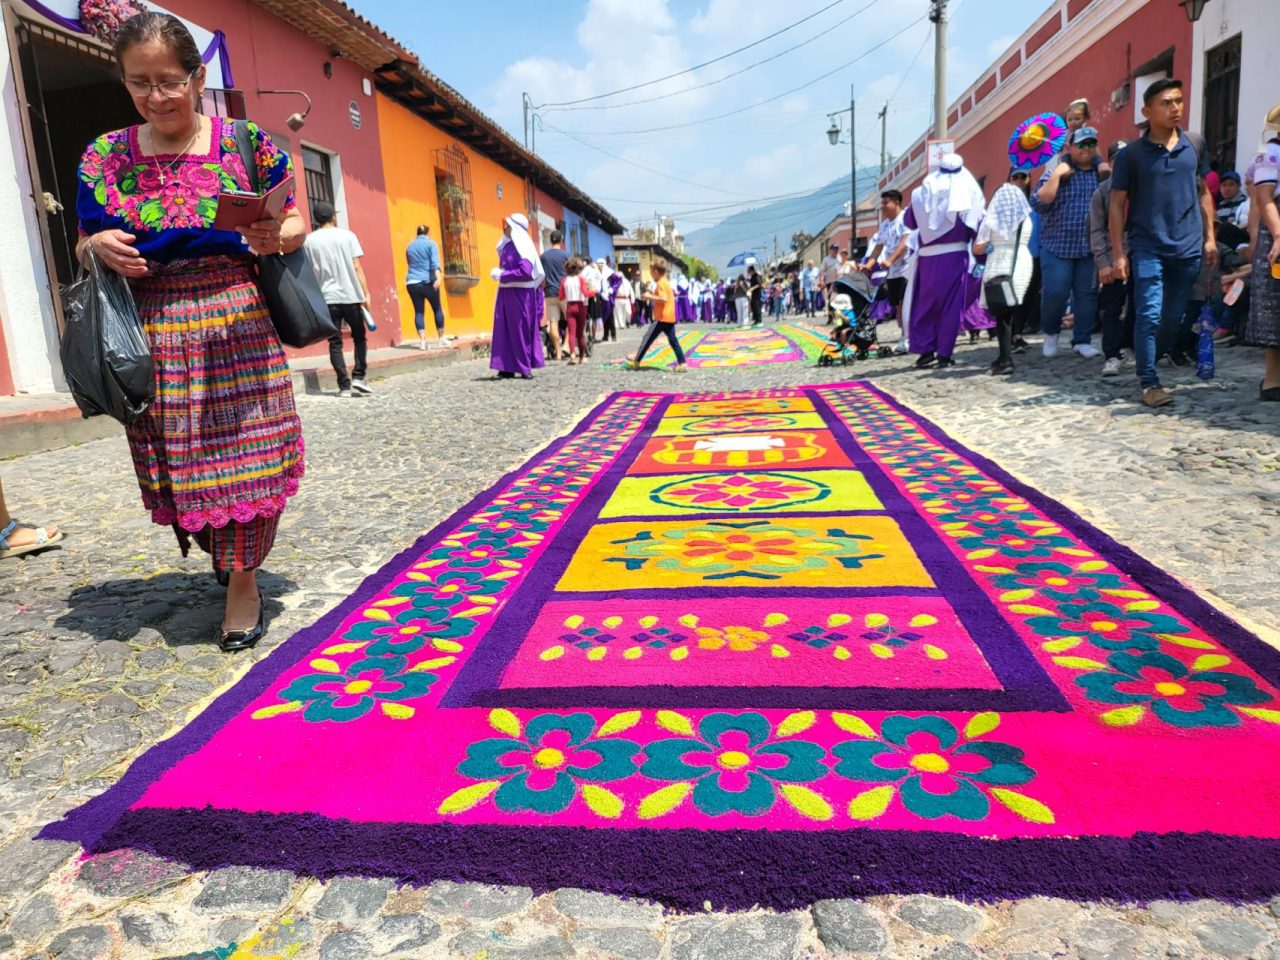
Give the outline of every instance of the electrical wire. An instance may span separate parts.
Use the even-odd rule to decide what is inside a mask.
[[[694,126],[710,121],[739,115],[755,108],[769,104],[801,91],[856,64],[926,19],[925,15],[919,18],[851,60],[794,88],[766,99],[729,112],[702,119],[664,126],[648,128],[629,132],[634,134],[660,132]],[[590,131],[587,135],[608,136],[627,133],[627,131]],[[546,123],[546,128],[576,139],[574,134]]]
[[[846,0],[835,0],[813,13],[753,42],[712,59],[671,74],[609,92],[569,101],[544,103],[537,105],[535,109],[546,107],[565,107],[594,101],[654,85],[695,71],[722,61],[750,49],[787,32],[837,6]]]
[[[832,31],[872,8],[880,0],[872,0],[867,5],[859,9],[852,14],[836,22],[810,38],[761,60],[756,61],[738,70],[717,79],[669,93],[643,99],[628,101],[621,103],[585,106],[555,107],[546,112],[558,112],[617,109],[665,100],[671,97],[683,95],[720,84],[780,58],[816,41],[830,36]]]

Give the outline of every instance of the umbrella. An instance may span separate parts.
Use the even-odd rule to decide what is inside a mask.
[[[755,265],[758,261],[754,251],[745,251],[736,255],[728,262],[727,266],[731,268]]]
[[[1038,114],[1019,124],[1010,138],[1008,152],[1013,166],[1020,170],[1030,170],[1047,162],[1060,152],[1065,142],[1067,131],[1065,120],[1054,112]]]

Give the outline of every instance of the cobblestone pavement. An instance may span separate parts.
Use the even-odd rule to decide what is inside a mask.
[[[123,438],[0,462],[10,503],[21,518],[62,523],[69,536],[63,548],[28,560],[0,562],[0,956],[66,958],[229,957],[274,957],[361,960],[368,957],[533,960],[562,957],[691,960],[808,960],[838,956],[1105,960],[1203,956],[1280,960],[1280,901],[1238,907],[1207,901],[1123,906],[1039,899],[974,905],[916,895],[825,901],[806,911],[664,916],[660,908],[570,889],[534,896],[529,890],[440,883],[418,889],[358,878],[328,882],[236,867],[199,875],[131,850],[80,862],[72,845],[31,842],[37,828],[106,788],[139,752],[184,724],[197,708],[296,630],[312,622],[397,551],[567,427],[601,394],[613,389],[699,390],[831,381],[868,376],[955,435],[1220,602],[1275,641],[1280,626],[1280,561],[1275,541],[1280,501],[1280,407],[1255,401],[1261,356],[1243,349],[1220,351],[1218,380],[1205,385],[1176,370],[1177,402],[1156,414],[1141,409],[1133,380],[1101,381],[1098,361],[1026,355],[1013,381],[983,375],[992,348],[962,347],[959,366],[944,373],[918,373],[902,358],[827,371],[799,365],[670,373],[556,366],[531,382],[494,382],[482,361],[375,382],[372,398],[299,397],[308,447],[308,474],[284,521],[263,582],[272,623],[269,635],[253,655],[223,656],[211,643],[222,596],[200,558],[180,559],[169,532],[152,526],[140,507]],[[622,353],[613,345],[597,349],[597,360]]]

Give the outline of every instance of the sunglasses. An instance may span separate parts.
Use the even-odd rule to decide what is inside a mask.
[[[1098,145],[1096,140],[1085,140],[1075,144],[1076,147],[1084,149],[1096,149]]]

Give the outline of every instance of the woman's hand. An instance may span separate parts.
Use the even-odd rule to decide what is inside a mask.
[[[1280,258],[1280,237],[1277,237],[1273,242],[1268,255],[1268,260],[1271,264],[1275,264]]]
[[[144,277],[148,273],[147,262],[133,245],[137,237],[120,229],[107,229],[91,236],[85,242],[85,246],[91,248],[100,261],[110,269],[127,278]]]
[[[246,239],[251,249],[255,254],[264,255],[283,252],[283,246],[281,230],[282,224],[273,218],[256,222],[247,226],[238,227],[237,231]]]

